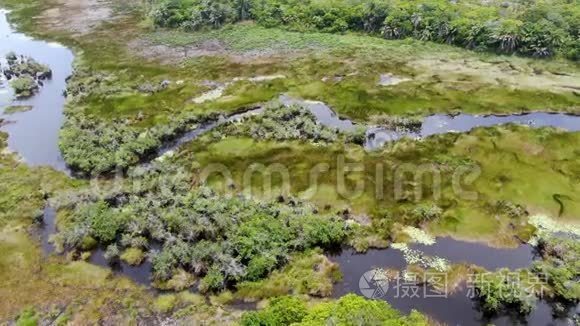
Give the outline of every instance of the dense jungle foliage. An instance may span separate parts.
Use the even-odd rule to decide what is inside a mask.
[[[580,59],[580,7],[577,1],[552,0],[548,1],[454,1],[436,0],[424,1],[376,0],[371,1],[349,0],[332,1],[308,0],[162,0],[151,5],[150,16],[156,26],[194,30],[206,27],[218,28],[226,24],[251,19],[266,27],[282,27],[298,31],[318,31],[336,33],[349,31],[369,33],[389,39],[399,39],[411,37],[421,40],[452,44],[470,49],[538,57],[549,57],[559,54],[574,60]]]

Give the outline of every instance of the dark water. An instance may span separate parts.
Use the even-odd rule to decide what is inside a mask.
[[[53,75],[34,97],[23,100],[14,100],[12,91],[5,80],[0,80],[0,113],[6,107],[12,105],[31,105],[33,110],[2,117],[15,122],[1,128],[10,134],[9,147],[20,154],[27,163],[34,166],[47,165],[63,171],[67,170],[58,147],[58,133],[63,120],[63,110],[65,99],[62,95],[66,85],[66,79],[72,72],[73,53],[69,50],[57,44],[34,40],[14,31],[7,22],[5,11],[0,10],[0,57],[11,51],[28,56],[51,67]],[[580,131],[580,118],[561,114],[534,113],[528,115],[500,116],[478,116],[462,115],[456,116],[436,115],[426,118],[420,132],[408,135],[420,137],[449,132],[465,132],[479,126],[489,126],[513,122],[528,124],[535,127],[552,126],[572,131]],[[533,258],[533,253],[529,247],[523,246],[514,250],[493,249],[483,245],[460,242],[444,238],[432,246],[414,246],[428,254],[435,254],[455,262],[468,262],[492,269],[503,267],[515,268],[528,266]],[[487,321],[478,312],[473,302],[468,298],[466,289],[460,290],[446,298],[402,298],[392,288],[384,298],[396,308],[404,312],[417,309],[451,325],[479,325]],[[403,269],[406,264],[401,252],[397,250],[372,250],[362,256],[348,250],[331,258],[340,264],[345,279],[335,286],[334,293],[336,297],[349,293],[360,293],[359,280],[363,273],[374,268],[386,268]],[[105,260],[103,247],[94,251],[89,261],[94,264],[111,268],[114,272],[128,277],[140,284],[150,287],[151,262],[148,258],[141,266],[134,267],[120,261],[112,265]],[[283,96],[279,99],[286,104],[300,104],[308,107],[322,124],[344,131],[354,130],[356,126],[352,121],[342,119],[325,104],[318,102],[306,102]],[[248,114],[259,113],[258,109],[205,125],[188,133],[158,151],[160,156],[174,150],[224,122],[239,119]],[[47,205],[41,230],[41,244],[46,253],[54,253],[54,247],[49,242],[49,237],[57,232],[55,224],[56,211]],[[367,148],[374,148],[407,135],[378,128],[368,130],[367,135],[374,134],[372,141],[368,141]],[[562,322],[551,317],[549,305],[542,301],[528,319],[530,325],[558,324]],[[499,325],[509,325],[515,322],[510,317],[504,316],[491,321]],[[253,310],[255,304],[239,304]],[[150,250],[158,250],[160,246],[155,246]]]
[[[526,125],[534,128],[547,127],[554,127],[563,129],[572,132],[580,131],[580,116],[561,113],[556,113],[534,112],[535,113],[501,116],[492,115],[480,116],[462,114],[454,116],[446,115],[434,115],[426,117],[423,121],[420,131],[416,132],[397,132],[382,128],[377,128],[371,129],[367,135],[373,134],[372,138],[368,138],[366,146],[369,149],[381,148],[385,143],[397,140],[404,136],[415,138],[422,138],[434,135],[455,132],[467,132],[478,127],[487,127],[511,123]]]
[[[397,309],[406,314],[414,309],[427,314],[441,322],[446,322],[452,325],[477,325],[481,317],[474,308],[474,304],[467,296],[465,292],[460,291],[445,298],[437,297],[426,297],[422,286],[417,296],[412,292],[405,292],[406,287],[391,280],[385,295],[381,298]],[[359,282],[363,274],[375,268],[403,270],[406,265],[403,255],[399,250],[390,249],[380,250],[371,250],[364,254],[357,254],[351,248],[330,259],[339,264],[343,275],[343,280],[335,285],[333,292],[333,297],[337,298],[350,293],[363,295],[359,287]]]
[[[93,264],[109,268],[111,268],[114,273],[128,277],[137,283],[149,287],[151,284],[150,279],[152,268],[151,260],[147,257],[142,264],[138,266],[132,266],[122,261],[118,261],[112,264],[107,261],[104,256],[105,248],[100,247],[93,251],[88,261]],[[55,248],[50,241],[50,236],[57,233],[56,220],[56,210],[49,205],[46,205],[44,211],[43,219],[41,223],[39,231],[40,235],[40,243],[44,253],[47,254],[51,254],[55,252]],[[155,243],[151,246],[150,251],[159,251],[162,245]]]
[[[357,126],[351,121],[347,119],[341,119],[332,109],[322,102],[314,101],[309,101],[295,98],[285,95],[281,95],[279,98],[280,103],[286,106],[297,105],[304,107],[311,111],[311,112],[322,125],[340,130],[341,131],[353,131]]]
[[[477,308],[477,303],[473,299],[473,288],[465,283],[461,284],[455,292],[442,297],[427,286],[416,286],[418,292],[413,292],[413,286],[407,284],[401,279],[390,280],[385,295],[380,298],[404,313],[408,313],[414,309],[426,314],[438,321],[450,325],[486,325],[490,323],[497,325],[512,325],[517,324],[540,325],[571,325],[567,319],[557,319],[552,316],[552,309],[546,301],[539,301],[534,311],[526,319],[519,316],[506,315],[491,317],[484,316]],[[451,262],[457,263],[464,262],[478,265],[490,270],[506,267],[512,269],[529,267],[535,257],[533,249],[527,245],[522,245],[516,249],[500,249],[488,247],[482,244],[459,241],[448,238],[439,238],[434,246],[416,245],[410,245],[411,248],[420,250],[429,255],[436,255],[447,259]],[[331,260],[339,264],[343,275],[343,280],[334,285],[333,297],[337,298],[349,293],[364,295],[360,288],[359,283],[363,274],[374,269],[391,269],[400,271],[406,268],[406,262],[401,251],[393,249],[370,250],[364,254],[357,254],[353,249],[347,249],[338,255],[330,256]]]
[[[467,132],[478,127],[486,127],[504,124],[513,123],[528,125],[532,127],[555,127],[570,131],[580,131],[580,116],[561,113],[556,113],[534,112],[536,113],[507,115],[503,116],[489,115],[482,116],[463,114],[454,116],[441,114],[432,115],[425,118],[419,131],[402,132],[380,127],[367,127],[367,140],[365,146],[369,150],[380,148],[386,143],[398,140],[403,137],[420,138],[452,132]],[[357,126],[350,120],[341,118],[328,106],[322,102],[308,101],[291,97],[283,94],[278,100],[285,105],[300,105],[310,110],[322,125],[342,131],[347,132],[355,130]]]
[[[58,44],[31,39],[23,34],[15,32],[6,20],[6,12],[0,9],[0,59],[4,60],[6,53],[13,51],[18,54],[29,56],[41,63],[49,65],[53,72],[52,79],[45,81],[39,92],[30,98],[21,100],[14,100],[13,92],[5,79],[0,87],[0,112],[3,112],[4,108],[11,105],[26,105],[34,107],[31,111],[12,114],[3,118],[13,122],[1,128],[9,134],[8,144],[10,149],[18,153],[29,165],[36,166],[46,165],[65,172],[67,169],[58,146],[58,133],[63,121],[63,109],[65,101],[63,94],[66,84],[66,78],[71,75],[72,71],[73,54],[70,50]]]
[[[419,250],[430,256],[438,256],[446,259],[452,262],[459,263],[463,262],[477,265],[491,271],[502,268],[516,269],[528,267],[536,257],[534,248],[527,244],[523,244],[514,249],[504,249],[491,247],[478,243],[458,241],[448,237],[438,238],[436,243],[430,246],[421,244],[411,245],[411,248]]]
[[[152,264],[150,259],[148,257],[138,266],[132,266],[123,261],[119,260],[111,263],[104,258],[105,248],[101,248],[101,247],[91,252],[92,254],[88,261],[93,264],[104,267],[111,268],[114,273],[127,277],[137,283],[150,288],[151,282]],[[159,245],[155,245],[149,250],[160,250],[161,246]]]
[[[41,223],[40,233],[41,239],[41,246],[44,252],[48,254],[54,252],[55,248],[49,241],[50,240],[50,236],[57,233],[56,223],[56,219],[57,211],[52,207],[46,204],[44,211],[43,219]]]
[[[257,107],[238,113],[232,115],[228,117],[222,117],[217,121],[206,123],[201,126],[190,131],[179,137],[173,141],[161,147],[157,152],[157,158],[171,152],[178,150],[181,146],[187,143],[192,141],[203,134],[208,132],[225,123],[230,122],[234,122],[249,116],[261,113],[264,109],[261,107]]]

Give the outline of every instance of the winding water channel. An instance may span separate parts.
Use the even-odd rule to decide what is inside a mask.
[[[0,112],[10,105],[28,105],[33,107],[31,111],[1,116],[12,122],[1,128],[9,134],[8,147],[19,154],[27,164],[34,166],[46,165],[62,171],[68,171],[58,148],[58,133],[62,124],[65,99],[62,95],[66,85],[66,79],[72,72],[73,53],[61,45],[35,40],[13,30],[6,20],[6,11],[0,10],[0,57],[4,58],[9,51],[31,56],[42,63],[48,64],[53,70],[52,79],[46,82],[37,95],[25,100],[16,100],[5,79],[0,86]],[[466,132],[478,126],[488,126],[506,123],[523,123],[534,127],[551,126],[573,131],[580,131],[580,117],[563,114],[534,113],[526,115],[496,116],[474,116],[462,114],[457,116],[435,115],[425,118],[420,130],[408,134],[382,128],[369,128],[366,147],[372,149],[404,136],[422,137],[449,132]],[[484,245],[459,241],[449,238],[441,238],[432,246],[416,245],[412,247],[429,255],[437,255],[450,261],[474,264],[493,270],[504,267],[515,269],[527,267],[534,259],[533,249],[527,245],[522,245],[516,249],[496,249]],[[416,309],[450,325],[480,325],[488,322],[478,312],[473,302],[466,295],[466,289],[462,288],[446,298],[397,298],[394,291],[388,292],[384,298],[396,308],[404,312]],[[393,249],[371,250],[364,254],[357,254],[346,248],[340,254],[330,255],[331,259],[340,265],[345,278],[334,286],[334,297],[350,293],[360,293],[359,281],[362,274],[374,268],[404,269],[406,265],[402,252]],[[299,104],[308,108],[322,124],[344,131],[353,130],[356,126],[352,121],[341,119],[325,103],[295,99],[282,95],[279,100],[286,105]],[[259,113],[261,109],[256,109],[214,122],[195,129],[163,147],[158,152],[159,156],[175,150],[187,142],[227,121],[242,118],[247,115]],[[150,286],[151,263],[147,262],[135,268],[122,263],[113,267],[114,272],[125,275],[144,286]],[[56,233],[55,224],[56,211],[47,206],[44,216],[44,224],[41,236],[41,245],[48,254],[55,250],[48,240],[50,235]],[[542,301],[527,320],[530,325],[558,324],[565,321],[553,319],[549,305]],[[103,266],[109,266],[99,248],[91,255],[90,262]],[[490,320],[498,325],[514,324],[514,320],[507,316]]]

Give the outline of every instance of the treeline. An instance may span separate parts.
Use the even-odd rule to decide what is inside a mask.
[[[204,28],[218,28],[226,24],[250,19],[265,27],[281,27],[300,32],[313,31],[340,33],[348,31],[368,33],[390,39],[401,39],[410,37],[422,40],[451,44],[475,50],[483,50],[509,54],[517,54],[535,57],[550,57],[558,54],[574,60],[580,59],[580,3],[576,0],[532,1],[521,0],[497,2],[450,0],[288,0],[162,0],[151,7],[150,15],[156,26],[171,28],[181,28],[185,30],[198,30]]]

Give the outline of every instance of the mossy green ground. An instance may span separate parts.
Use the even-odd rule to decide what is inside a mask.
[[[431,137],[419,142],[403,141],[387,146],[384,150],[369,153],[354,145],[319,146],[296,142],[273,143],[243,138],[228,138],[211,144],[208,136],[191,144],[180,155],[179,160],[202,172],[204,168],[212,165],[226,168],[233,178],[234,186],[229,185],[221,173],[213,173],[206,179],[209,184],[222,191],[244,192],[259,197],[264,195],[263,185],[268,183],[263,169],[251,174],[249,168],[256,163],[270,168],[275,164],[282,164],[288,171],[291,194],[310,199],[321,208],[334,210],[351,208],[355,214],[406,221],[412,209],[419,203],[435,203],[444,210],[443,215],[427,225],[433,232],[440,235],[449,235],[468,240],[487,240],[498,245],[514,245],[513,235],[525,224],[523,219],[496,212],[494,206],[501,200],[524,206],[531,213],[542,213],[567,221],[579,222],[580,210],[579,184],[580,176],[580,154],[572,144],[580,144],[580,133],[568,133],[551,129],[535,129],[518,126],[477,129],[467,134],[450,134]],[[423,198],[415,199],[414,175],[427,164],[436,164],[441,177],[440,197],[433,191],[434,173],[425,172],[423,182]],[[346,193],[338,190],[338,168],[341,155],[345,163],[357,163],[362,171],[345,173]],[[395,198],[397,169],[411,169],[404,179],[403,197]],[[281,173],[272,173],[272,192],[266,195],[276,196],[282,191]],[[321,164],[327,164],[328,172],[319,173],[315,183],[311,182],[311,171]],[[383,166],[382,187],[377,191],[379,183],[377,166]],[[462,185],[460,190],[454,190],[453,180],[454,172]],[[360,193],[353,192],[358,182],[365,186]],[[553,198],[559,194],[563,207]],[[253,182],[244,184],[244,176]]]

